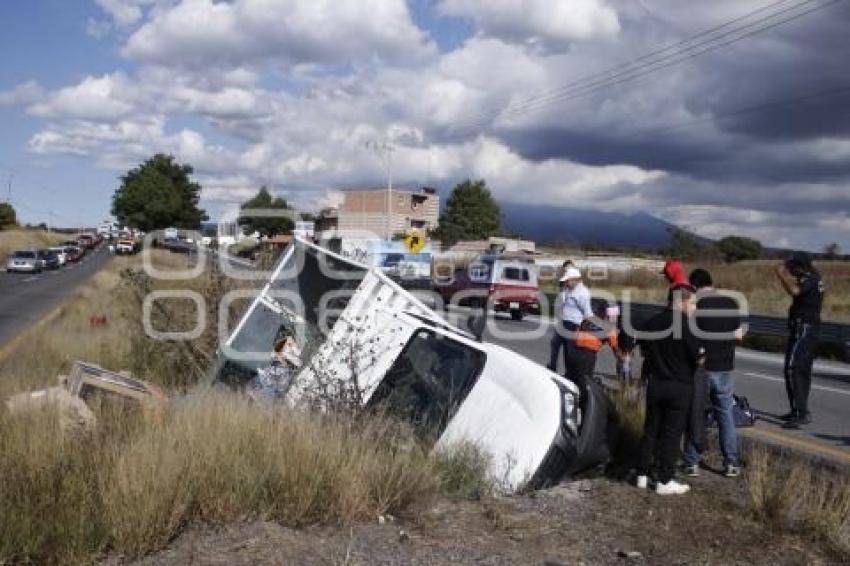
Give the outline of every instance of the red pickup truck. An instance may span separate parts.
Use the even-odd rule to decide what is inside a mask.
[[[446,307],[453,302],[460,305],[481,308],[488,304],[497,312],[509,312],[513,320],[521,320],[528,313],[540,314],[539,292],[536,267],[532,263],[518,259],[495,256],[483,256],[470,264],[467,268],[462,268],[455,271],[452,277],[435,278],[434,290],[440,294]]]

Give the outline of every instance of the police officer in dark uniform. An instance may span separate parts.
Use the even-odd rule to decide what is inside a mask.
[[[807,405],[811,384],[811,375],[814,358],[814,352],[818,342],[824,291],[824,286],[821,276],[813,266],[809,254],[802,252],[794,252],[784,264],[777,266],[777,275],[784,289],[793,298],[789,313],[789,336],[784,365],[784,375],[791,411],[781,418],[786,421],[782,428],[795,429],[812,421]]]

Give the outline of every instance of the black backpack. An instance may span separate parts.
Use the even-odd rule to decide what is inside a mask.
[[[746,397],[735,395],[733,395],[733,417],[736,428],[754,426],[757,417],[751,407]]]
[[[754,427],[757,417],[746,397],[735,395],[733,393],[733,402],[732,411],[734,424],[736,428]],[[712,410],[710,407],[706,409],[707,421],[707,426],[718,426]]]

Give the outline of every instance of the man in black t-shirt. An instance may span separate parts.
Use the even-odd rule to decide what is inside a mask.
[[[684,456],[684,468],[687,475],[692,477],[699,476],[699,467],[705,447],[705,400],[710,400],[713,414],[718,425],[720,446],[724,465],[724,476],[735,477],[740,474],[736,432],[733,413],[734,373],[735,346],[743,336],[739,303],[732,297],[714,289],[710,273],[703,269],[694,269],[689,276],[690,283],[697,289],[697,308],[693,319],[696,327],[695,332],[705,346],[706,354],[703,368],[697,371],[691,419],[692,426],[689,433]]]
[[[782,427],[795,429],[811,422],[811,416],[808,410],[808,398],[811,385],[811,373],[814,360],[814,352],[818,342],[824,291],[824,286],[821,276],[812,265],[810,256],[804,252],[794,252],[790,258],[782,265],[777,266],[777,275],[783,288],[793,298],[789,313],[789,336],[784,365],[785,381],[791,411],[782,417],[786,422]]]
[[[687,318],[694,308],[693,288],[688,285],[682,285],[673,289],[671,304],[663,311],[638,326],[636,336],[645,360],[644,369],[647,373],[646,414],[643,437],[640,444],[637,484],[638,488],[647,488],[648,477],[653,460],[657,469],[655,492],[662,495],[686,493],[690,487],[673,479],[676,462],[679,452],[693,395],[694,375],[704,356],[704,350],[693,332]]]

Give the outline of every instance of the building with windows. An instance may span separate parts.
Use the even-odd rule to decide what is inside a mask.
[[[385,189],[348,190],[344,192],[344,199],[338,210],[338,230],[340,235],[371,232],[380,238],[389,239],[396,234],[404,233],[411,229],[417,229],[427,232],[436,228],[439,220],[439,196],[433,188],[423,188],[419,190],[393,189],[391,193]],[[389,222],[386,220],[389,212]]]

